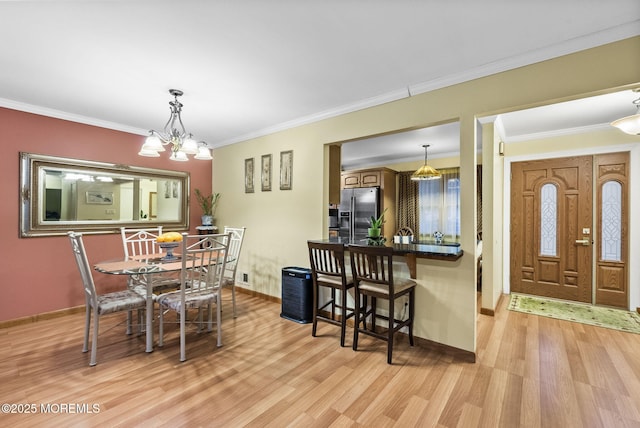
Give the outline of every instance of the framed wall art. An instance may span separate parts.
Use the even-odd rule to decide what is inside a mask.
[[[280,190],[292,190],[292,178],[293,156],[293,150],[280,152]]]
[[[271,183],[272,157],[271,153],[266,155],[262,155],[261,172],[261,191],[271,191]]]
[[[254,158],[245,159],[245,193],[254,193]]]
[[[86,191],[86,204],[92,204],[113,205],[113,192],[91,191]]]

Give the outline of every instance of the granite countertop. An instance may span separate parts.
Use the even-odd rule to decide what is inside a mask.
[[[463,251],[459,245],[445,244],[446,245],[426,244],[417,243],[405,244],[400,244],[391,242],[387,242],[385,245],[394,249],[394,255],[412,255],[424,258],[434,258],[448,260],[456,260],[463,256]],[[330,242],[341,243],[345,245],[353,244],[364,245],[367,243],[367,239],[358,240],[354,242],[352,242],[348,239],[338,237],[325,240],[318,240],[318,242]]]

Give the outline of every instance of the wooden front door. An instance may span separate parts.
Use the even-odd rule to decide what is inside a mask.
[[[628,300],[627,277],[628,229],[628,153],[596,155],[512,163],[511,205],[511,269],[510,286],[512,291],[561,299],[615,306],[626,308]],[[595,271],[595,294],[593,290],[593,275]]]
[[[512,163],[511,210],[511,291],[583,302],[591,302],[592,288],[592,262],[591,249],[593,168],[591,156]]]

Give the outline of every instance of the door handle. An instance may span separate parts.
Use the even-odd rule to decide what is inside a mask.
[[[580,240],[576,240],[575,243],[578,244],[585,246],[589,246],[590,244],[590,239],[584,239]]]

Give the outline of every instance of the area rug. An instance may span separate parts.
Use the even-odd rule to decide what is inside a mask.
[[[558,300],[516,294],[512,293],[508,309],[514,311],[587,324],[607,328],[640,334],[640,315],[636,313],[618,309],[614,309]]]

